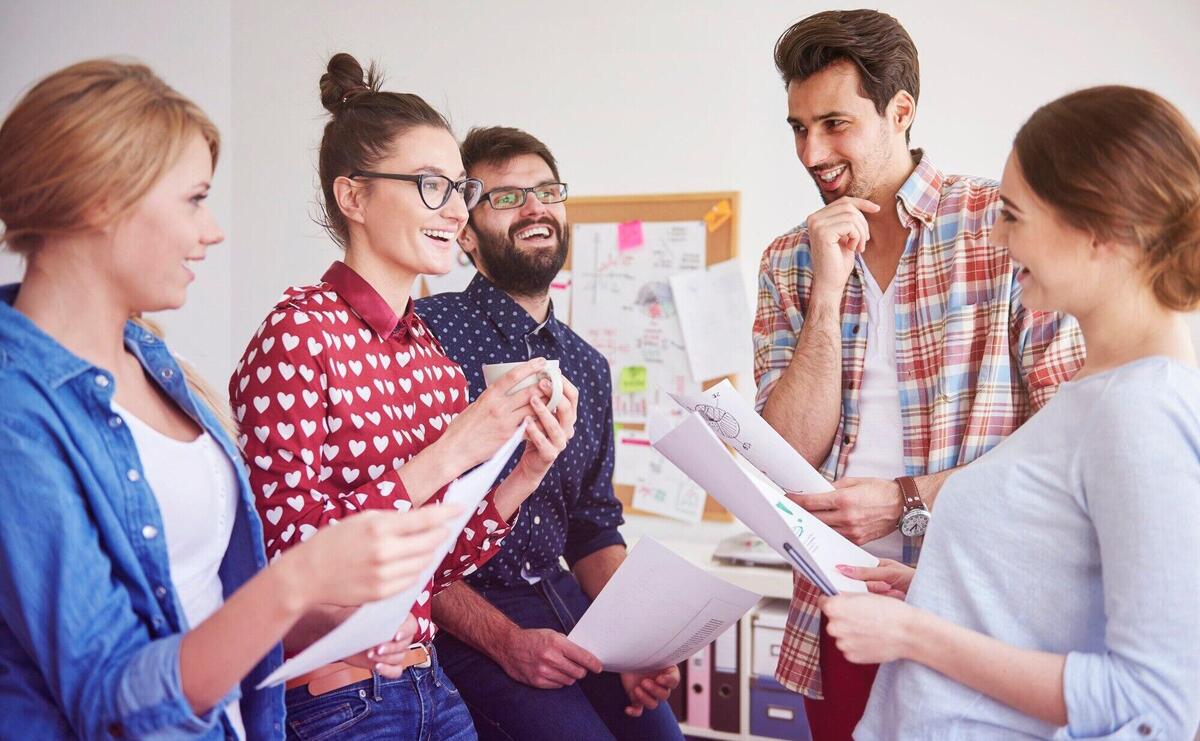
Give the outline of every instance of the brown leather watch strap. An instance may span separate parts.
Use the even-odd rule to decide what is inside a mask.
[[[920,496],[919,490],[913,477],[907,476],[903,476],[895,479],[901,490],[904,514],[914,509],[927,509],[923,501]]]

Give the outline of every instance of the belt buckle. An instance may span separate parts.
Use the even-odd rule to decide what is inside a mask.
[[[432,666],[432,650],[423,643],[417,642],[409,645],[409,651],[420,651],[424,653],[424,660],[418,663],[411,664],[409,668],[428,668]]]

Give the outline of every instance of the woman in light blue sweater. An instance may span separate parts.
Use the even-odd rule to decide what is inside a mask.
[[[946,481],[913,579],[894,563],[878,569],[845,569],[885,594],[907,591],[906,602],[877,594],[836,596],[823,602],[829,633],[852,662],[883,662],[856,739],[1049,738],[1192,739],[1200,719],[1200,571],[1194,565],[1200,544],[1200,378],[1185,314],[1200,305],[1200,137],[1177,109],[1152,92],[1114,85],[1075,92],[1040,108],[1019,131],[1003,177],[997,237],[1022,267],[1017,277],[1025,306],[1076,315],[1087,342],[1087,363],[1050,403],[998,447]]]

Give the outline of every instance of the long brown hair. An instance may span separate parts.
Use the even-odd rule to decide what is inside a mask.
[[[1200,305],[1200,137],[1180,111],[1162,97],[1147,90],[1124,86],[1100,86],[1073,92],[1039,108],[1022,127],[1015,138],[1014,150],[1023,175],[1034,193],[1058,212],[1068,223],[1101,239],[1136,245],[1142,249],[1142,264],[1159,303],[1176,311],[1189,311]]]
[[[220,147],[219,131],[197,105],[167,85],[144,64],[95,58],[66,67],[38,82],[24,95],[0,125],[0,218],[5,228],[0,240],[16,253],[29,257],[49,238],[105,226],[126,215],[176,161],[190,137],[199,133],[207,143],[215,167]],[[228,401],[214,392],[189,363],[177,358],[192,392],[211,407],[226,430],[233,431]],[[150,321],[135,316],[135,323],[161,337],[163,332]]]

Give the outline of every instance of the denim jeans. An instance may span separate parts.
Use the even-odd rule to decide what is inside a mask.
[[[664,701],[654,710],[645,710],[639,719],[626,716],[623,709],[630,703],[617,673],[589,674],[575,684],[557,689],[541,689],[521,684],[510,678],[498,664],[458,640],[443,630],[436,640],[446,673],[458,683],[482,741],[603,741],[609,739],[627,739],[641,741],[682,741],[682,735],[673,713]],[[532,585],[479,588],[480,594],[521,628],[549,628],[568,634],[591,603],[571,573],[560,572]]]
[[[377,674],[371,678],[316,697],[311,696],[306,686],[287,690],[287,738],[291,741],[316,741],[320,739],[394,739],[408,741],[475,741],[477,737],[470,715],[455,686],[443,672],[435,651],[432,665],[426,668],[409,667],[399,679],[386,679]]]

